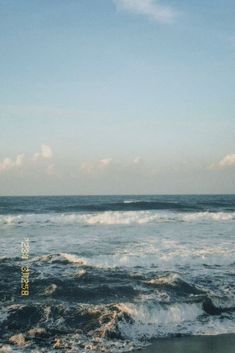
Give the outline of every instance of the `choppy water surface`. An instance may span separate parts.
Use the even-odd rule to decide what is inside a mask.
[[[230,333],[235,333],[235,196],[136,196],[38,197],[0,198],[0,300],[0,337],[4,346],[19,352],[53,352],[57,344],[66,352],[123,352],[149,343],[151,339],[164,336]],[[20,295],[21,273],[21,243],[25,237],[30,239],[30,256],[27,262],[30,268],[30,294],[27,298]],[[22,346],[9,344],[9,338],[19,334],[15,340],[22,341]]]

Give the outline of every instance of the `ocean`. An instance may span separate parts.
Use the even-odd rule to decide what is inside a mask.
[[[19,352],[54,352],[57,347],[63,352],[125,352],[148,345],[153,339],[164,337],[229,334],[235,332],[235,195],[130,196],[121,196],[0,197],[0,341],[6,349]],[[22,295],[22,286],[26,282],[28,295]],[[27,268],[28,282],[23,277],[23,268]]]

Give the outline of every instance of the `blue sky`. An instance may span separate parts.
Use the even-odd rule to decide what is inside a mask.
[[[0,194],[15,194],[166,193],[235,193],[235,111],[234,107],[235,85],[235,5],[233,0],[200,1],[186,0],[171,1],[163,0],[59,0],[55,1],[41,0],[0,0],[0,78]]]

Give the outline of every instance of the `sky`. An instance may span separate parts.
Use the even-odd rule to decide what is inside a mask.
[[[0,0],[0,195],[133,194],[172,194],[235,193],[235,0],[55,0]]]

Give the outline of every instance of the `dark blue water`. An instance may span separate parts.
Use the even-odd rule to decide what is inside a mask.
[[[181,211],[185,212],[190,211],[207,211],[211,212],[222,211],[235,212],[235,195],[164,195],[159,196],[155,195],[151,195],[131,196],[133,195],[121,196],[53,196],[49,197],[45,196],[39,197],[0,197],[0,214],[40,213],[56,212],[60,213],[67,212],[80,212],[91,211],[95,212],[102,211],[124,211],[147,210],[164,210]]]

